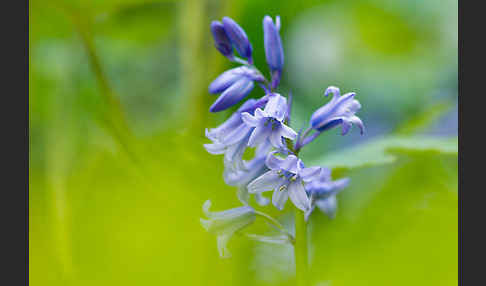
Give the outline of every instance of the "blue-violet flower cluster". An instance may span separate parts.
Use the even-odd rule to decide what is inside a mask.
[[[217,127],[206,130],[206,137],[212,142],[204,145],[208,153],[224,155],[224,180],[227,184],[238,188],[237,195],[243,206],[219,212],[209,212],[210,201],[205,202],[203,209],[208,219],[201,219],[202,226],[217,236],[218,248],[221,256],[228,256],[227,243],[235,233],[243,233],[249,238],[265,242],[286,242],[293,243],[292,235],[283,228],[276,219],[250,206],[250,198],[252,194],[258,205],[264,206],[270,203],[279,210],[284,210],[288,198],[299,211],[304,212],[306,221],[316,208],[331,218],[335,216],[337,205],[336,195],[350,183],[348,177],[332,181],[330,170],[323,166],[306,166],[298,153],[323,132],[339,126],[345,136],[355,124],[364,134],[364,125],[356,113],[361,107],[353,92],[341,95],[339,88],[331,86],[325,90],[324,96],[333,95],[332,99],[314,112],[309,119],[308,125],[296,132],[290,125],[292,97],[277,92],[281,79],[284,63],[284,53],[280,33],[281,23],[278,15],[274,20],[269,16],[264,16],[263,23],[264,51],[270,74],[268,80],[254,64],[251,44],[244,30],[231,18],[225,17],[221,21],[213,21],[210,27],[216,49],[230,61],[239,65],[224,72],[209,85],[209,93],[219,95],[210,108],[210,112],[218,112],[229,109],[243,101],[257,85],[261,88],[260,97],[246,99],[227,120]],[[245,233],[246,228],[254,222],[257,218],[263,218],[281,232],[276,236]],[[243,160],[244,155],[249,148],[253,150],[253,159]],[[272,192],[271,198],[265,198],[264,192]]]

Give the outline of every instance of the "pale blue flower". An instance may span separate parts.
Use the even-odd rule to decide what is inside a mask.
[[[218,127],[210,129],[206,129],[206,137],[213,142],[209,144],[204,144],[205,149],[212,154],[225,154],[224,158],[225,166],[232,168],[244,168],[243,163],[242,156],[248,145],[248,141],[250,137],[253,128],[248,126],[242,121],[241,112],[244,110],[253,114],[255,106],[258,106],[258,101],[254,99],[250,99],[243,104],[231,117]]]
[[[271,152],[266,160],[266,165],[270,170],[254,180],[248,186],[249,193],[259,193],[273,190],[272,202],[277,208],[281,210],[289,197],[296,207],[306,212],[311,209],[310,201],[305,191],[304,184],[313,180],[320,172],[321,167],[312,167],[306,168],[301,160],[294,155],[289,155],[284,159],[276,157],[275,152]]]
[[[264,144],[262,144],[257,148],[255,157],[251,160],[247,162],[243,160],[243,168],[239,169],[235,168],[225,168],[223,176],[226,184],[233,186],[237,186],[238,190],[237,195],[241,202],[247,205],[249,202],[248,184],[256,178],[267,171],[269,171],[265,164],[265,160],[267,155],[270,150],[271,146],[268,141]],[[262,196],[263,195],[259,193],[255,195],[255,199],[258,204],[264,206],[269,203],[269,199]]]
[[[349,184],[349,178],[345,178],[333,181],[331,178],[331,173],[329,169],[325,168],[321,168],[319,175],[313,180],[307,184],[306,184],[305,188],[310,197],[311,204],[311,208],[305,214],[306,221],[314,210],[316,206],[317,207],[330,218],[334,218],[337,208],[337,202],[336,195]]]
[[[231,237],[237,232],[243,229],[254,222],[255,218],[256,218],[254,209],[249,206],[240,207],[218,212],[210,212],[209,210],[211,203],[208,199],[203,205],[203,211],[208,219],[200,219],[201,224],[207,231],[216,235],[217,237],[217,247],[221,257],[229,257],[230,254],[227,248],[227,244]]]
[[[247,112],[242,113],[242,118],[245,124],[250,127],[254,127],[248,142],[248,146],[256,146],[266,140],[270,140],[271,144],[276,148],[282,149],[285,148],[281,137],[293,140],[297,137],[297,133],[283,122],[285,118],[287,110],[287,106],[286,99],[278,94],[273,94],[269,99],[267,104],[264,109],[256,108],[254,116]]]
[[[331,93],[334,95],[330,102],[320,108],[312,114],[310,121],[311,127],[319,132],[325,131],[342,124],[342,135],[345,135],[351,128],[352,124],[356,124],[360,129],[361,134],[364,134],[364,126],[360,118],[354,115],[361,107],[360,102],[354,99],[355,93],[347,93],[341,96],[339,88],[333,86],[329,86],[323,95],[327,96]]]

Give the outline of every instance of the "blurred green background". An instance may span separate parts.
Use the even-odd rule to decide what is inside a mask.
[[[301,153],[304,161],[334,167],[334,177],[350,176],[352,185],[339,195],[337,217],[332,221],[317,211],[310,219],[311,261],[310,279],[313,285],[458,285],[457,149],[457,1],[453,0],[281,1],[200,1],[102,0],[54,1],[30,0],[29,48],[30,128],[29,259],[31,285],[295,285],[295,276],[291,247],[258,244],[236,236],[230,243],[231,259],[219,259],[215,237],[205,232],[199,223],[202,203],[210,198],[216,211],[239,205],[234,188],[224,184],[222,157],[208,155],[204,149],[204,128],[220,124],[230,113],[210,114],[207,109],[216,98],[208,94],[207,86],[218,74],[232,66],[214,49],[209,29],[209,22],[227,15],[235,19],[246,31],[253,45],[256,65],[267,73],[263,46],[262,18],[265,14],[281,16],[285,63],[280,93],[294,95],[293,127],[300,130],[314,110],[326,102],[322,95],[328,85],[337,85],[344,92],[355,91],[363,107],[358,113],[368,129],[364,137],[355,130],[343,138],[336,129],[324,134]],[[270,207],[262,208],[288,224],[289,203],[282,214]],[[256,88],[249,96],[256,97],[263,95]]]

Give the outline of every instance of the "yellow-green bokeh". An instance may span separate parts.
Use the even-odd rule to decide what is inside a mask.
[[[369,131],[362,137],[355,132],[343,138],[334,130],[323,136],[302,153],[304,161],[362,143],[377,135],[422,133],[452,136],[457,135],[457,116],[453,111],[457,96],[457,1],[313,1],[196,1],[150,1],[122,0],[94,1],[32,0],[30,4],[29,65],[30,111],[29,276],[33,285],[295,285],[292,251],[290,247],[263,245],[236,237],[228,244],[233,258],[220,260],[216,247],[216,240],[199,225],[204,200],[211,199],[216,210],[239,206],[234,188],[224,184],[222,158],[205,153],[204,128],[216,126],[231,113],[209,114],[208,108],[215,98],[207,92],[207,86],[215,76],[231,66],[213,47],[209,29],[209,22],[228,14],[241,24],[252,41],[257,65],[266,71],[261,22],[265,14],[280,15],[286,62],[281,92],[292,91],[294,97],[293,128],[299,129],[314,110],[325,102],[321,94],[328,85],[338,85],[344,92],[354,90],[363,107],[359,113]],[[314,214],[309,222],[311,251],[310,279],[314,285],[457,285],[457,156],[448,152],[399,152],[394,163],[339,171],[336,176],[350,176],[352,184],[338,196],[339,205],[336,219],[330,220],[321,213]],[[265,206],[266,211],[286,221],[286,214]],[[250,96],[261,96],[256,88]]]

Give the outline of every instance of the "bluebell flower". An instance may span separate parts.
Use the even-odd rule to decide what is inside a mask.
[[[227,244],[231,237],[236,233],[254,222],[255,218],[256,218],[254,209],[252,207],[248,206],[239,207],[219,212],[210,212],[209,209],[212,203],[208,200],[203,205],[203,211],[208,219],[200,219],[201,224],[207,231],[216,235],[217,237],[217,247],[221,257],[229,257],[230,254],[227,248]]]
[[[301,160],[294,155],[289,155],[284,159],[276,157],[274,151],[267,156],[266,165],[270,170],[254,180],[248,186],[249,193],[259,193],[273,190],[272,202],[274,206],[281,210],[289,197],[296,207],[306,212],[310,210],[311,206],[310,201],[305,191],[304,184],[312,181],[320,172],[321,167],[312,167],[306,168]]]
[[[230,59],[233,59],[233,49],[231,41],[226,32],[222,23],[218,21],[213,21],[210,26],[210,27],[213,37],[215,44],[216,49],[222,54]]]
[[[333,86],[329,86],[323,95],[327,96],[331,93],[333,93],[333,97],[330,102],[320,108],[313,113],[310,120],[311,127],[319,132],[325,131],[342,124],[342,135],[347,134],[353,124],[356,124],[360,129],[361,134],[364,134],[364,126],[360,118],[354,115],[361,107],[360,103],[354,98],[355,92],[347,93],[341,96],[339,88]]]
[[[266,140],[270,140],[271,144],[276,148],[282,149],[285,148],[281,137],[293,140],[297,137],[297,133],[283,122],[287,113],[287,105],[286,98],[278,94],[273,94],[269,99],[264,109],[256,108],[254,116],[247,112],[242,112],[242,118],[245,124],[250,127],[254,127],[248,142],[248,146],[255,146]]]
[[[224,154],[224,159],[225,167],[234,170],[240,170],[245,168],[242,157],[247,147],[250,136],[254,128],[246,125],[243,121],[241,115],[242,111],[254,113],[256,107],[262,102],[261,100],[249,99],[227,120],[218,127],[210,129],[206,129],[206,137],[213,142],[209,144],[204,144],[205,149],[212,154]]]
[[[232,19],[228,17],[223,17],[222,22],[225,31],[232,43],[235,48],[240,55],[241,56],[247,59],[250,64],[252,64],[252,47],[244,30]]]
[[[268,64],[272,73],[272,88],[276,88],[280,80],[281,72],[283,67],[284,61],[284,55],[281,40],[279,33],[280,25],[280,19],[278,15],[276,18],[276,24],[274,24],[272,18],[268,15],[263,18],[264,39],[264,43],[266,58]]]
[[[243,161],[243,168],[239,169],[235,168],[225,168],[223,176],[226,184],[233,186],[237,186],[238,190],[237,195],[240,201],[246,205],[249,203],[249,195],[247,187],[249,183],[262,174],[269,170],[268,169],[265,164],[265,160],[269,151],[270,151],[271,146],[268,141],[258,146],[257,148],[255,157],[249,161]],[[258,204],[264,206],[268,204],[270,201],[259,193],[255,195],[255,199]]]
[[[236,128],[225,134],[222,138],[213,137],[211,130],[206,130],[206,137],[213,142],[209,144],[204,144],[205,149],[210,153],[216,155],[220,154],[224,154],[224,161],[225,167],[235,170],[244,168],[242,157],[247,147],[250,135],[252,128],[247,126],[243,123]]]
[[[257,71],[246,66],[240,66],[226,71],[216,78],[209,86],[209,92],[214,94],[221,93],[217,100],[213,104],[210,108],[210,112],[216,112],[224,110],[236,104],[249,94],[254,87],[254,81],[260,82],[264,81],[264,77]]]
[[[337,206],[337,202],[336,195],[344,188],[348,186],[349,182],[349,178],[345,178],[333,181],[331,178],[331,173],[329,169],[325,168],[321,168],[319,175],[312,181],[308,183],[305,187],[308,194],[310,195],[311,207],[305,214],[306,221],[310,215],[314,210],[316,206],[331,219],[335,217]]]

